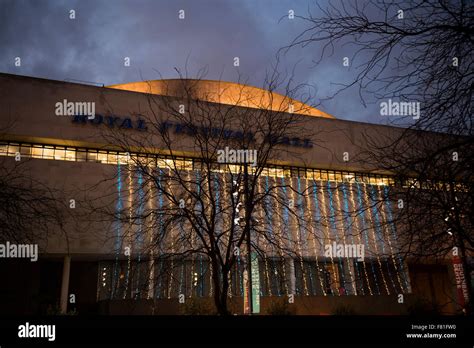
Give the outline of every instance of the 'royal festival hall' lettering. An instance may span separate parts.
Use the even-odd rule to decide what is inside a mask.
[[[113,115],[104,116],[96,113],[95,118],[90,119],[85,115],[74,115],[72,118],[72,123],[77,124],[90,124],[96,126],[104,125],[112,128],[131,129],[141,131],[148,131],[145,120],[138,118],[134,119],[130,117],[120,117]],[[222,129],[190,125],[166,121],[162,123],[160,128],[164,131],[171,131],[177,134],[182,134],[190,136],[194,136],[199,133],[202,134],[208,134],[212,137],[218,137]],[[267,136],[266,141],[276,144],[305,148],[312,148],[313,145],[310,139],[303,139],[296,137],[287,137]],[[227,129],[223,129],[223,135],[224,139],[243,139],[254,140],[254,133],[250,132],[244,133],[244,132]]]

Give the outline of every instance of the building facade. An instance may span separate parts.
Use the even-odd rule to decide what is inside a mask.
[[[197,124],[195,128],[173,119],[172,115],[158,115],[173,136],[172,152],[153,137],[155,126],[148,117],[170,105],[186,105],[190,95],[208,110],[228,107],[247,114],[256,113],[265,105],[268,113],[295,112],[302,121],[302,133],[278,139],[280,149],[264,164],[255,188],[264,198],[255,211],[255,230],[251,236],[255,251],[252,262],[253,294],[257,293],[261,304],[260,313],[269,313],[274,304],[283,299],[296,314],[330,314],[349,308],[358,314],[404,314],[422,297],[440,305],[443,313],[456,313],[454,278],[451,263],[421,264],[401,257],[398,232],[401,227],[392,222],[397,206],[388,197],[395,180],[390,174],[366,163],[353,161],[369,134],[396,137],[402,130],[397,128],[339,120],[330,115],[295,100],[273,93],[244,85],[211,81],[160,80],[103,87],[0,74],[0,95],[2,134],[0,151],[5,167],[23,163],[23,170],[43,184],[56,190],[58,199],[65,204],[68,216],[61,230],[54,229],[41,244],[38,262],[2,259],[1,271],[11,279],[5,289],[3,308],[8,312],[42,313],[59,308],[77,309],[78,313],[122,313],[181,314],[185,304],[196,299],[211,303],[214,292],[212,265],[203,253],[186,254],[186,250],[199,250],[201,244],[187,221],[176,218],[169,209],[175,202],[166,192],[182,191],[169,176],[180,173],[193,193],[208,189],[207,197],[222,209],[216,232],[225,231],[234,221],[225,212],[234,190],[235,175],[242,173],[242,164],[216,164],[208,181],[204,181],[203,162],[196,145],[195,132],[213,133],[213,126]],[[232,313],[244,312],[248,258],[244,247],[238,250],[229,277],[229,299]],[[95,115],[67,113],[68,102],[93,102]],[[237,121],[225,129],[228,139],[242,139],[250,133],[241,130]],[[146,161],[147,172],[140,170],[130,158]],[[154,110],[150,98],[163,105]],[[208,209],[203,205],[192,202],[196,209]],[[157,144],[153,149],[145,144]]]

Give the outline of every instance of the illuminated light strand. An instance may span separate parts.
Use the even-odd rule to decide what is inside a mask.
[[[373,294],[372,290],[367,271],[367,267],[366,265],[365,258],[363,258],[363,268],[369,292],[370,295],[374,295]],[[359,244],[362,244],[362,239],[361,234],[363,233],[360,227],[359,218],[358,220],[357,215],[354,218],[355,225],[358,232],[357,235]],[[355,212],[357,210],[355,203],[354,197],[353,186],[351,182],[349,185],[350,198],[351,204]],[[363,294],[365,294],[364,286],[362,285]]]
[[[276,219],[277,228],[276,230],[278,234],[278,238],[280,262],[283,261],[282,274],[283,272],[283,281],[287,295],[289,295],[289,291],[285,268],[285,260],[283,254],[282,247],[283,249],[283,228],[281,227],[281,223],[278,215]],[[274,198],[275,202],[275,209],[278,213],[280,211],[278,199]],[[277,180],[276,177],[274,178],[275,184],[277,184]],[[282,181],[284,184],[284,180],[282,177]]]
[[[225,229],[224,218],[224,216],[222,212],[220,196],[220,191],[221,189],[219,183],[219,179],[217,173],[214,173],[214,186],[215,192],[216,208],[218,213],[219,211],[221,215],[222,213],[222,219],[219,219],[222,230],[221,229],[220,233],[224,233]],[[209,258],[209,281],[210,287],[209,296],[212,297],[213,295],[213,283],[212,279],[213,273],[213,269],[211,260]],[[223,193],[223,201],[225,205],[225,196]],[[224,185],[224,192],[225,190],[225,183]],[[229,283],[229,287],[230,289],[230,285]],[[215,215],[219,216],[218,214]],[[225,173],[224,176],[225,178]]]
[[[122,203],[121,192],[122,188],[121,169],[121,165],[119,160],[118,162],[117,171],[117,182],[118,198],[116,206],[116,213],[115,211],[116,222],[115,220],[116,226],[115,251],[115,261],[113,273],[111,297],[113,299],[115,296],[115,291],[119,281],[118,274],[118,264],[119,256],[121,248],[120,244],[120,236],[121,226],[120,217],[123,206]]]
[[[307,296],[309,295],[307,281],[306,271],[304,266],[303,255],[303,250],[301,240],[301,226],[302,222],[297,221],[298,229],[296,233],[297,239],[297,243],[299,250],[299,255],[301,271],[303,280],[303,284],[305,295]],[[298,200],[298,204],[300,207],[299,211],[300,213],[300,217],[304,222],[304,214],[303,201],[301,195],[301,181],[299,175],[297,178]],[[294,190],[292,190],[292,196],[294,200]],[[305,250],[308,248],[306,246]]]
[[[132,222],[133,200],[133,188],[132,171],[130,163],[129,162],[128,169],[129,191],[129,227],[128,231],[129,241],[129,249],[130,247],[127,263],[127,267],[125,283],[125,289],[123,297],[123,299],[126,299],[127,293],[128,292],[129,278],[131,267],[131,258],[133,241],[132,230]]]
[[[353,222],[350,216],[349,211],[349,203],[347,195],[346,186],[345,182],[342,185],[343,198],[344,202],[344,220],[346,223],[347,229],[350,234],[351,242],[354,246],[354,239],[352,231],[353,229]],[[361,278],[357,261],[353,263],[356,270],[357,276],[358,279],[362,279]],[[361,289],[362,295],[365,295],[363,287]],[[357,290],[355,287],[355,293],[357,296]]]
[[[265,282],[266,280],[266,275],[267,271],[266,266],[267,265],[266,258],[266,249],[265,247],[265,252],[263,252],[263,274],[261,278],[260,276],[260,282]],[[260,204],[258,209],[256,209],[256,213],[258,217],[257,222],[257,228],[258,230],[258,225],[263,219],[262,207]],[[258,197],[260,193],[260,177],[257,178],[256,191]],[[255,240],[256,245],[260,246],[260,234],[257,233],[256,236],[256,242]],[[259,296],[264,296],[263,291],[263,286],[259,285]],[[260,263],[258,257],[257,258],[258,271],[260,275]]]
[[[178,289],[178,297],[180,296],[179,295],[183,294],[183,288],[185,273],[185,260],[181,258],[180,261],[180,270],[181,268],[180,274],[179,283],[177,287]],[[183,241],[186,240],[183,220],[180,219],[179,224],[179,232],[181,244],[181,251],[184,251],[185,247]],[[189,171],[187,171],[187,179],[189,179]],[[189,182],[189,180],[186,181]]]
[[[388,228],[387,221],[387,214],[385,208],[384,209],[385,205],[384,203],[381,208],[382,216],[382,221],[384,221],[384,226],[385,236],[387,240],[389,246],[392,263],[395,269],[395,271],[400,290],[403,292],[403,286],[401,281],[400,274],[395,258],[391,240],[390,239],[389,226]],[[378,192],[377,196],[379,200],[382,200],[382,192],[380,188],[377,188],[377,192]],[[393,282],[392,282],[394,286],[395,291],[397,291],[397,288]],[[386,204],[386,197],[384,200]],[[386,192],[385,190],[384,193]]]
[[[192,297],[194,290],[194,276],[195,260],[193,256],[192,260],[191,273],[191,292],[190,297]],[[199,198],[200,192],[200,172],[197,170],[195,170],[195,175],[197,190],[197,195]],[[196,236],[192,233],[191,239],[192,249],[194,249],[195,251],[196,243]],[[199,205],[199,201],[195,203]]]
[[[191,260],[191,268],[190,272],[191,280],[190,292],[188,297],[190,298],[192,297],[193,289],[193,285],[194,279],[193,281],[194,273],[194,257],[192,257]],[[195,237],[192,228],[190,230],[190,235],[191,249],[194,249],[194,239]],[[187,173],[187,184],[188,182],[190,186],[191,184],[191,174],[189,170]]]
[[[265,177],[265,197],[263,202],[263,206],[261,206],[260,211],[260,220],[258,220],[263,222],[265,217],[265,225],[268,225],[269,233],[271,240],[273,237],[273,233],[272,229],[271,222],[269,222],[269,216],[265,215],[264,210],[269,214],[267,201],[268,195],[267,187],[268,183],[268,177]],[[268,291],[268,295],[272,297],[272,290],[271,277],[269,273],[268,258],[266,255],[268,247],[268,242],[265,248],[264,260],[265,268],[265,273]],[[259,195],[261,193],[262,189],[261,177],[259,175],[258,182],[257,186]],[[273,253],[273,244],[270,244]]]
[[[241,268],[241,256],[240,249],[237,257],[237,261],[235,265],[236,271],[235,275],[237,284],[236,287],[236,293],[241,295],[239,296],[244,297],[244,288],[243,271]],[[229,172],[230,177],[230,181],[231,195],[233,195],[234,184],[233,179],[232,172]],[[237,230],[238,226],[234,226],[234,222],[233,221],[229,222],[233,224],[231,228],[235,228]],[[236,187],[237,191],[240,187]],[[231,206],[232,210],[234,207]]]
[[[209,275],[210,273],[209,280],[210,288],[209,293],[209,297],[212,297],[213,295],[213,282],[212,278],[213,270],[212,261],[209,257]]]
[[[154,267],[155,263],[154,256],[153,234],[152,223],[152,217],[151,212],[153,212],[153,203],[152,184],[151,180],[148,182],[149,186],[149,196],[148,201],[150,212],[149,223],[150,221],[149,230],[149,240],[150,246],[149,259],[150,257],[149,263],[150,273],[149,271],[148,288],[147,299],[153,298],[154,278]]]
[[[226,173],[222,173],[222,192],[223,212],[226,211],[226,205],[228,201],[227,186],[227,178]],[[233,282],[232,281],[233,276],[232,273],[232,268],[231,266],[228,274],[229,284],[229,297],[232,297],[233,293],[232,286]],[[225,218],[225,214],[223,213],[223,223],[222,221],[223,230],[227,232],[228,230],[228,219]],[[227,237],[227,244],[228,246],[231,242],[230,237],[230,233],[226,233]],[[211,283],[211,296],[213,295],[212,290],[212,280]],[[211,278],[212,276],[212,263],[211,265]]]
[[[373,209],[376,222],[375,223],[376,230],[381,242],[382,250],[382,255],[387,255],[385,248],[385,237],[382,226],[383,222],[383,217],[382,212],[381,214],[382,209],[378,209],[375,207],[377,200],[378,196],[375,191],[375,186],[371,184],[371,190],[369,196],[374,204],[373,205]],[[396,287],[392,273],[389,266],[389,259],[384,263],[386,267],[388,276],[394,290],[396,291]]]
[[[284,229],[286,233],[288,240],[288,245],[292,247],[293,241],[289,227],[289,209],[287,205],[285,205],[284,210],[283,220],[285,224]],[[281,179],[282,185],[282,190],[286,201],[288,197],[286,186],[285,179],[283,176]]]
[[[199,255],[199,281],[198,290],[198,297],[203,297],[203,285],[204,281],[203,272],[203,260],[202,255]]]
[[[159,279],[156,292],[156,298],[161,298],[161,292],[162,280],[163,264],[163,260],[164,259],[160,258],[159,269],[158,276],[159,274],[158,281]]]
[[[240,257],[241,259],[240,252],[237,259],[237,265],[236,263],[237,269],[237,274],[238,280],[240,284],[240,296],[244,297],[243,280],[243,272],[241,271],[240,262]]]
[[[329,201],[329,206],[330,212],[329,219],[331,223],[332,229],[336,238],[336,243],[340,244],[339,243],[339,239],[335,218],[335,211],[333,203],[333,197],[331,184],[329,180],[327,182],[328,193],[329,197],[328,199]],[[341,257],[338,257],[339,264],[340,268],[340,273],[342,280],[343,284],[342,286],[344,290],[344,293],[346,293],[346,286],[344,265],[343,265]],[[338,290],[339,296],[340,294]]]
[[[159,169],[158,172],[157,182],[158,186],[158,200],[159,214],[158,212],[159,220],[159,236],[160,234],[159,240],[163,240],[163,236],[165,232],[164,230],[163,211],[164,202],[163,195],[163,188],[162,177],[163,173],[161,169]],[[163,273],[163,260],[161,257],[164,251],[160,250],[159,249],[160,263],[160,271],[158,275],[159,277],[158,297],[160,298],[161,296],[161,288]]]
[[[185,267],[185,262],[182,258],[181,260],[181,268],[179,286],[179,292],[178,296],[182,294],[183,294],[183,285],[184,281]]]
[[[373,204],[372,207],[373,211],[373,215],[375,219],[375,229],[377,233],[381,246],[382,250],[382,254],[385,260],[385,255],[387,255],[385,248],[385,237],[383,233],[382,224],[382,215],[379,210],[376,206],[377,198],[375,191],[374,185],[370,185],[369,197]],[[394,289],[396,290],[396,286],[393,279],[392,273],[389,266],[389,262],[388,260],[383,264],[386,266],[388,277]]]
[[[311,295],[316,295],[315,292],[314,282],[313,279],[312,270],[309,264],[308,269],[309,267],[309,273],[310,283],[312,291],[311,290]]]
[[[347,228],[350,234],[351,243],[354,245],[354,238],[353,233],[354,227],[356,223],[353,221],[351,216],[349,212],[349,201],[347,193],[347,188],[345,183],[343,183],[342,186],[343,195],[344,203],[345,216],[344,221],[346,222]],[[362,280],[361,273],[359,268],[359,264],[356,260],[352,262],[357,274],[357,279]],[[363,285],[360,292],[364,295],[365,295],[365,291]],[[355,294],[357,295],[358,294],[357,289],[357,281],[355,284]],[[362,262],[363,260],[365,258],[362,258]]]
[[[322,208],[323,206],[322,215],[323,215],[326,222],[324,230],[325,230],[325,239],[327,239],[329,243],[330,244],[331,244],[329,220],[326,203],[326,199],[323,188],[323,183],[321,179],[320,181],[321,203]],[[336,266],[334,261],[334,257],[331,252],[330,254],[331,266],[332,266],[333,272],[333,277],[336,285],[340,281],[337,279],[336,270]],[[340,296],[340,292],[338,290],[336,295]],[[331,289],[331,294],[334,295],[333,291]]]
[[[139,288],[140,284],[141,253],[143,244],[142,228],[143,224],[143,219],[142,219],[144,199],[143,198],[143,179],[141,170],[138,170],[138,196],[139,200],[138,211],[139,223],[137,239],[137,250],[138,254],[137,271],[136,282],[135,293],[140,294]],[[138,299],[141,296],[137,296]]]
[[[376,257],[379,267],[380,270],[383,283],[387,292],[387,294],[391,294],[390,293],[387,282],[386,281],[379,255],[377,243],[377,239],[374,228],[371,228],[373,238],[374,242],[374,247],[376,255]],[[366,205],[369,209],[369,215],[368,213],[369,222],[371,226],[374,226],[372,209],[370,209],[370,206],[368,200],[368,194],[366,184],[365,186],[365,182],[363,185],[364,189],[364,200],[366,204]]]
[[[311,209],[309,209],[310,213],[310,219],[311,229],[313,237],[313,245],[315,254],[315,258],[317,270],[316,274],[317,274],[321,287],[324,296],[327,296],[324,285],[324,281],[321,277],[318,258],[318,249],[316,245],[316,234],[314,225],[320,221],[320,214],[321,216],[317,194],[317,185],[315,180],[313,180],[312,188],[314,204],[315,208],[313,213],[316,214],[316,221],[314,221],[313,214],[311,213]],[[323,258],[324,266],[324,271],[326,268],[326,260],[327,259]],[[310,201],[309,194],[306,198]],[[310,203],[306,205],[310,208]]]
[[[363,229],[365,233],[365,239],[366,245],[368,250],[370,250],[369,234],[366,221],[365,214],[364,209],[363,211],[364,204],[362,196],[362,191],[360,187],[361,186],[358,181],[356,184],[358,192],[358,208],[361,212],[360,217],[362,220],[363,225]],[[381,295],[378,279],[375,268],[373,262],[370,262],[371,267],[375,282],[375,286],[377,291],[377,295]]]
[[[357,294],[357,290],[355,284],[355,276],[354,276],[350,265],[351,263],[351,259],[346,254],[347,269],[348,269],[351,281],[351,284],[354,294]],[[341,212],[342,208],[340,196],[340,192],[337,185],[338,185],[336,181],[336,192],[335,190],[336,202],[338,211]],[[343,244],[346,245],[346,236],[344,226],[344,217],[341,221],[342,229],[341,228]],[[345,197],[344,196],[345,202],[346,203],[347,202]],[[343,271],[344,273],[344,268]]]
[[[269,203],[269,177],[268,174],[265,178],[265,190],[266,194],[264,203],[266,207],[267,213],[267,223],[269,227],[269,231],[272,241],[274,238],[276,239],[273,228],[273,207]],[[275,270],[272,274],[270,278],[269,288],[271,293],[273,279],[275,279],[275,282],[278,296],[281,296],[281,293],[278,279],[278,274],[277,267],[275,267],[275,263],[273,259],[271,259],[271,270]],[[272,253],[272,258],[275,255],[273,242],[271,245]],[[277,277],[274,277],[275,274]]]
[[[170,272],[169,280],[168,285],[168,292],[167,296],[169,300],[171,297],[173,285],[174,275],[174,257],[171,257]],[[175,251],[175,248],[173,232],[175,231],[175,227],[174,222],[171,226],[170,225],[168,238],[171,242],[171,254],[173,255]],[[167,179],[165,183],[167,192],[171,192],[169,179]],[[171,173],[171,169],[167,167],[168,173],[168,178],[170,177]],[[170,200],[168,200],[168,204],[171,204]]]
[[[270,278],[268,262],[268,259],[265,254],[264,256],[264,260],[265,274],[266,282],[268,285],[267,290],[268,296],[272,296],[272,292],[270,284]],[[263,287],[260,287],[261,295],[262,296],[267,295],[263,293]]]
[[[393,239],[394,241],[398,240],[398,238],[396,232],[396,226],[393,221],[393,219],[390,201],[387,198],[386,203],[387,211],[391,229],[392,231]],[[403,261],[400,255],[401,254],[398,254],[398,258],[400,266],[400,270],[403,276],[403,278],[405,286],[406,291],[409,292],[410,286],[409,288],[409,284],[407,280],[407,274],[405,270],[404,271],[404,266]],[[386,197],[388,197],[388,188],[386,185],[384,189]],[[403,292],[403,288],[402,286],[402,290]]]
[[[200,205],[200,210],[202,214],[205,214],[205,210],[208,205],[209,207],[209,199],[211,199],[212,192],[212,188],[209,188],[208,196],[206,193],[207,186],[205,182],[202,186],[200,182],[202,177],[199,175],[198,187],[197,186],[198,193],[198,197],[203,191],[203,196],[202,198],[203,204]],[[198,273],[199,279],[197,285],[196,291],[198,297],[203,297],[204,287],[204,273],[203,260],[203,256],[200,252],[199,257],[199,269]],[[208,184],[212,185],[212,179],[210,179]],[[206,181],[206,176],[204,176],[203,181]]]
[[[280,288],[280,280],[279,282],[280,277],[278,271],[278,264],[273,258],[271,261],[272,270],[274,270],[272,273],[272,281],[274,278],[275,282],[277,291],[277,294],[279,297],[282,296],[282,292]]]

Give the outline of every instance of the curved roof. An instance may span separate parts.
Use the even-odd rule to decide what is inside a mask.
[[[327,118],[333,118],[335,117],[301,102],[277,93],[255,87],[232,82],[209,80],[185,79],[164,79],[162,80],[155,80],[135,82],[106,86],[109,88],[145,93],[183,98],[187,96],[204,101],[253,108],[263,108],[275,111],[289,111],[291,104],[294,113],[311,116]]]

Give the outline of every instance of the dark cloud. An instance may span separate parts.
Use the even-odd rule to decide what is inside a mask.
[[[240,77],[248,83],[257,86],[262,86],[266,70],[270,69],[278,50],[289,43],[304,27],[300,20],[288,20],[288,10],[292,9],[297,14],[305,14],[314,5],[305,1],[292,1],[248,0],[236,2],[231,0],[169,1],[120,1],[116,0],[48,1],[12,1],[0,0],[0,72],[12,73],[60,80],[73,79],[102,83],[106,85],[146,79],[177,78],[175,67],[183,71],[187,67],[190,77],[195,76],[199,69],[206,68],[208,72],[205,78],[235,81]],[[342,66],[341,61],[344,51],[341,47],[334,55],[315,68],[312,62],[318,52],[313,49],[294,49],[281,57],[280,68],[282,72],[290,73],[296,65],[294,80],[298,83],[307,83],[315,86],[313,104],[319,104],[322,98],[335,91],[335,83],[347,81],[355,75]],[[322,102],[319,108],[340,118],[383,123],[375,106],[363,107],[355,90],[351,90],[330,101]],[[14,67],[14,57],[22,57],[22,67]],[[240,66],[238,70],[233,65],[233,57],[240,57]],[[185,12],[185,20],[178,20],[178,12],[182,8]],[[76,11],[76,20],[68,19],[71,8]],[[124,67],[124,57],[130,57],[131,67]]]

